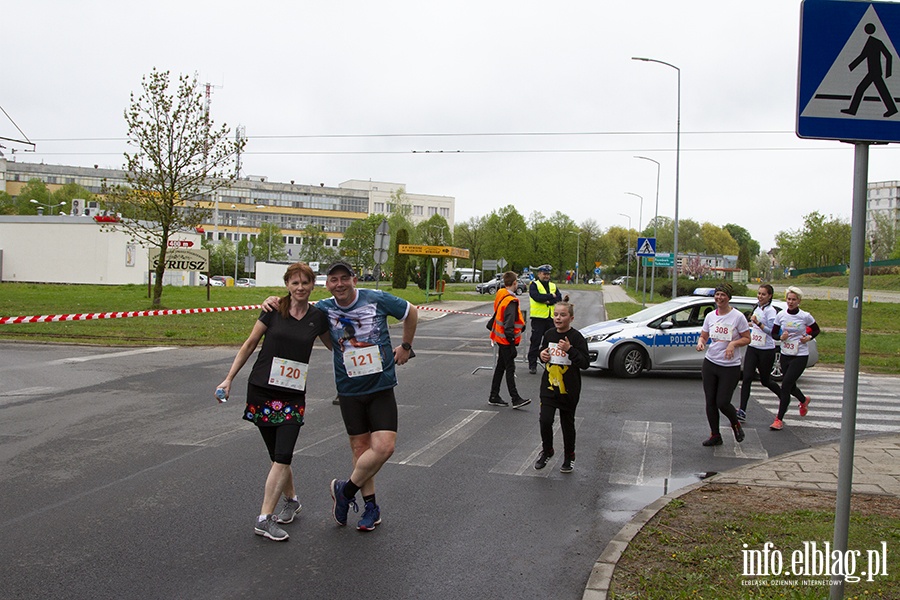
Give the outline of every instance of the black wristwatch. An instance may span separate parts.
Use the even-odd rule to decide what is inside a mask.
[[[411,344],[406,342],[402,342],[401,346],[404,350],[409,351],[413,348],[412,347]]]

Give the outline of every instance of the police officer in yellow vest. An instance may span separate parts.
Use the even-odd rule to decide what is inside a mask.
[[[532,282],[529,288],[531,324],[530,348],[528,354],[529,373],[535,374],[539,355],[541,342],[544,334],[548,329],[553,328],[554,305],[562,300],[561,294],[554,283],[550,281],[551,266],[547,263],[537,268],[538,278]]]
[[[509,271],[503,274],[503,283],[505,287],[499,289],[495,297],[493,318],[490,323],[490,337],[493,343],[497,345],[498,353],[488,403],[497,406],[508,406],[507,402],[502,399],[499,394],[501,382],[505,374],[513,409],[518,409],[530,403],[530,399],[524,399],[518,394],[515,379],[515,361],[517,350],[525,324],[515,292],[518,285],[516,272]]]

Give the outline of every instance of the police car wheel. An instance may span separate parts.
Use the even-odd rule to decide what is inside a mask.
[[[618,349],[615,353],[612,360],[612,369],[617,376],[627,378],[633,378],[638,376],[644,369],[646,365],[646,357],[642,349],[638,346],[633,344],[629,344]]]

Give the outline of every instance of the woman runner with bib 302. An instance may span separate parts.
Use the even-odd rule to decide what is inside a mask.
[[[748,320],[751,328],[751,341],[745,352],[740,397],[740,407],[737,411],[737,416],[740,421],[745,421],[752,383],[758,371],[760,382],[777,396],[780,396],[780,388],[771,378],[776,353],[774,341],[771,334],[777,312],[772,305],[772,300],[774,293],[773,287],[767,283],[759,286],[757,296],[758,302]]]
[[[797,385],[797,381],[807,366],[809,357],[808,342],[817,336],[820,330],[814,318],[807,312],[799,308],[802,298],[802,292],[799,288],[792,286],[787,289],[785,298],[788,308],[777,314],[771,337],[781,339],[780,361],[783,374],[778,414],[769,429],[780,431],[783,427],[783,420],[789,406],[792,395],[798,399],[800,417],[806,417],[811,397],[804,395]]]
[[[710,428],[710,437],[703,442],[703,446],[716,446],[724,443],[719,430],[719,411],[727,417],[731,425],[736,442],[743,442],[744,434],[735,409],[731,403],[734,390],[741,375],[742,347],[750,343],[750,330],[746,319],[741,312],[731,307],[730,300],[733,295],[731,284],[723,283],[716,286],[714,297],[716,310],[706,314],[697,345],[697,351],[703,351],[708,348],[702,367],[702,376],[706,405],[706,413]]]
[[[304,421],[307,369],[313,345],[318,336],[329,350],[332,346],[326,315],[308,303],[316,276],[306,263],[295,263],[289,266],[283,278],[289,294],[280,299],[278,310],[262,313],[235,358],[226,378],[217,388],[217,397],[228,398],[233,380],[263,338],[262,347],[248,379],[247,400],[243,418],[257,425],[265,443],[272,463],[267,477],[261,511],[253,529],[256,534],[275,541],[285,541],[290,536],[278,525],[292,522],[301,507],[296,494],[291,464],[295,444]],[[279,495],[284,497],[282,508],[276,512]]]

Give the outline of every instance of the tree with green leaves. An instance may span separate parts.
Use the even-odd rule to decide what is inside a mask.
[[[8,215],[17,214],[18,207],[13,197],[4,191],[0,191],[0,215]]]
[[[702,241],[702,253],[712,255],[738,255],[740,250],[738,244],[732,237],[728,231],[723,228],[707,222],[704,222],[701,226],[700,236]]]
[[[75,183],[66,183],[51,193],[51,204],[57,204],[64,203],[60,210],[70,210],[73,199],[80,199],[89,202],[95,200],[94,194],[80,185]]]
[[[277,262],[286,260],[288,257],[281,229],[273,223],[265,222],[260,223],[260,231],[254,242],[252,253],[257,261]]]
[[[124,114],[127,127],[127,140],[134,152],[126,152],[124,169],[126,184],[104,189],[106,207],[121,216],[119,220],[108,227],[127,232],[136,242],[160,249],[160,260],[156,268],[152,302],[154,306],[160,306],[169,238],[181,231],[193,231],[208,218],[209,212],[199,204],[216,190],[230,184],[235,176],[233,162],[245,143],[242,139],[232,140],[227,125],[215,128],[206,110],[197,78],[181,75],[175,90],[171,90],[170,73],[154,70],[142,78],[142,93],[137,97],[132,92],[130,105]]]
[[[33,200],[38,203],[45,205],[51,205],[51,195],[45,183],[36,177],[28,181],[15,199],[15,214],[22,215],[37,215],[39,207],[41,211],[46,210],[38,204],[31,202]]]
[[[354,221],[345,231],[340,248],[342,256],[352,265],[356,268],[358,273],[373,269],[375,265],[374,256],[375,239],[378,226],[382,223],[384,216],[380,214],[368,215],[367,219]]]
[[[307,262],[327,262],[327,257],[325,243],[327,236],[320,225],[316,224],[311,224],[304,229],[302,236],[302,245],[303,259]]]
[[[486,224],[487,240],[485,255],[491,259],[504,259],[508,262],[507,270],[520,270],[527,262],[528,249],[525,219],[513,205],[508,205],[498,210],[494,211],[488,216]]]
[[[898,244],[898,230],[896,222],[891,213],[879,211],[872,211],[874,225],[868,233],[868,242],[870,246],[870,250],[875,260],[884,260],[895,257],[894,255],[900,252],[900,244]]]
[[[779,232],[775,237],[779,250],[779,262],[784,266],[800,269],[847,264],[850,254],[850,235],[851,227],[848,222],[831,216],[827,218],[817,211],[804,215],[804,225],[800,229]]]

